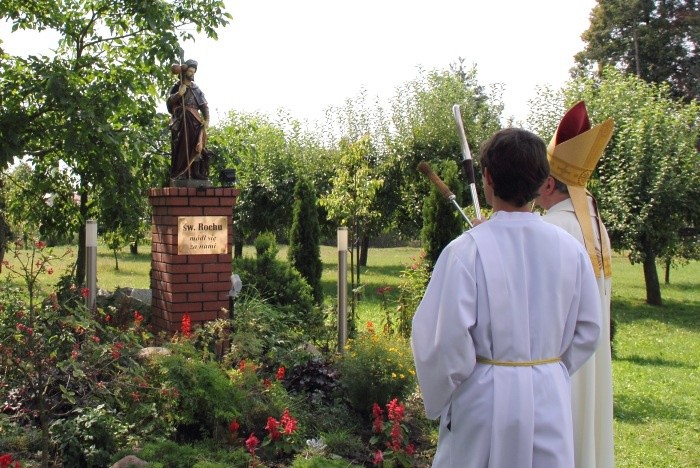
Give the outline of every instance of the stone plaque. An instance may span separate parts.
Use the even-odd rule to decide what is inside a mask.
[[[178,255],[223,254],[228,253],[228,229],[226,216],[182,216],[178,218]]]

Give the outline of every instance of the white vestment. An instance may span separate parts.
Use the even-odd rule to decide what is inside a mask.
[[[581,245],[563,230],[544,222],[537,213],[499,211],[489,220],[464,233],[445,248],[436,263],[427,289],[414,317],[411,341],[417,373],[427,416],[432,419],[440,417],[440,433],[433,467],[478,468],[573,467],[574,455],[569,375],[576,371],[593,353],[598,339],[601,316],[598,292],[589,257]],[[562,361],[528,366],[496,365],[476,362],[477,356],[491,360],[523,363],[560,357]]]
[[[575,457],[577,468],[612,468],[614,464],[613,402],[612,368],[610,342],[610,320],[611,278],[605,278],[601,271],[596,273],[602,312],[602,322],[600,340],[595,353],[571,379],[572,391],[572,408],[573,412]],[[549,208],[543,219],[566,230],[583,244],[583,235],[570,199],[566,199]],[[608,248],[611,243],[603,226],[602,234],[598,228],[598,219],[591,199],[588,198],[597,253],[601,254],[601,235]]]

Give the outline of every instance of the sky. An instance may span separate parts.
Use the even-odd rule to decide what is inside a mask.
[[[234,18],[219,33],[218,42],[199,36],[196,41],[183,43],[185,58],[199,61],[196,80],[208,100],[213,124],[225,117],[229,110],[274,115],[281,109],[299,119],[311,122],[321,118],[328,106],[342,106],[346,99],[357,97],[363,89],[370,99],[385,102],[395,94],[396,88],[418,77],[420,70],[446,69],[461,57],[467,67],[476,66],[478,83],[485,85],[503,84],[504,120],[511,116],[523,122],[527,115],[528,100],[534,97],[538,86],[560,87],[568,78],[574,55],[585,46],[579,36],[589,27],[589,15],[597,0],[428,0],[226,0],[227,10]],[[56,39],[43,32],[40,41],[9,33],[9,26],[1,25],[0,30],[4,50],[12,54],[36,53],[38,48],[52,46]]]

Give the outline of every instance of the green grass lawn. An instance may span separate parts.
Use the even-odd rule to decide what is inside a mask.
[[[613,366],[614,379],[616,467],[700,467],[700,261],[671,270],[670,285],[662,284],[663,307],[652,307],[645,304],[645,288],[641,265],[631,265],[625,256],[616,256],[613,260],[613,300],[612,313],[617,325]],[[398,296],[395,286],[399,283],[401,270],[411,265],[419,253],[418,248],[376,248],[369,251],[368,267],[361,270],[362,292],[357,308],[359,320],[381,322],[383,315],[380,296],[376,292],[377,288],[385,286],[395,287],[387,295],[390,304]],[[102,246],[98,250],[98,287],[108,290],[123,287],[149,288],[150,250],[147,244],[136,257],[126,250],[118,253],[119,270],[115,269],[114,255]],[[322,280],[328,304],[336,304],[338,254],[335,248],[323,246],[321,251],[324,268]],[[40,278],[41,283],[50,285],[75,260],[71,257],[54,262],[54,278]],[[279,259],[286,259],[286,246],[280,246]],[[253,247],[245,247],[244,255],[254,255]],[[64,249],[56,248],[55,253],[61,253]],[[5,259],[12,261],[10,254]]]

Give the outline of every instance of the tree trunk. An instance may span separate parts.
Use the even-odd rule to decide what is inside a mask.
[[[234,241],[234,258],[241,258],[243,255],[243,242],[239,240],[235,240],[237,241]]]
[[[362,267],[366,267],[367,265],[368,252],[370,239],[369,236],[365,235],[362,238],[360,256],[359,263]]]
[[[665,269],[664,280],[666,285],[670,284],[670,274],[671,262],[670,258],[666,260],[665,265]]]
[[[659,279],[656,264],[656,255],[647,247],[644,257],[643,266],[646,290],[646,301],[648,305],[661,306],[662,302]]]
[[[130,253],[133,255],[138,255],[138,238],[137,238],[131,243],[130,244]]]

